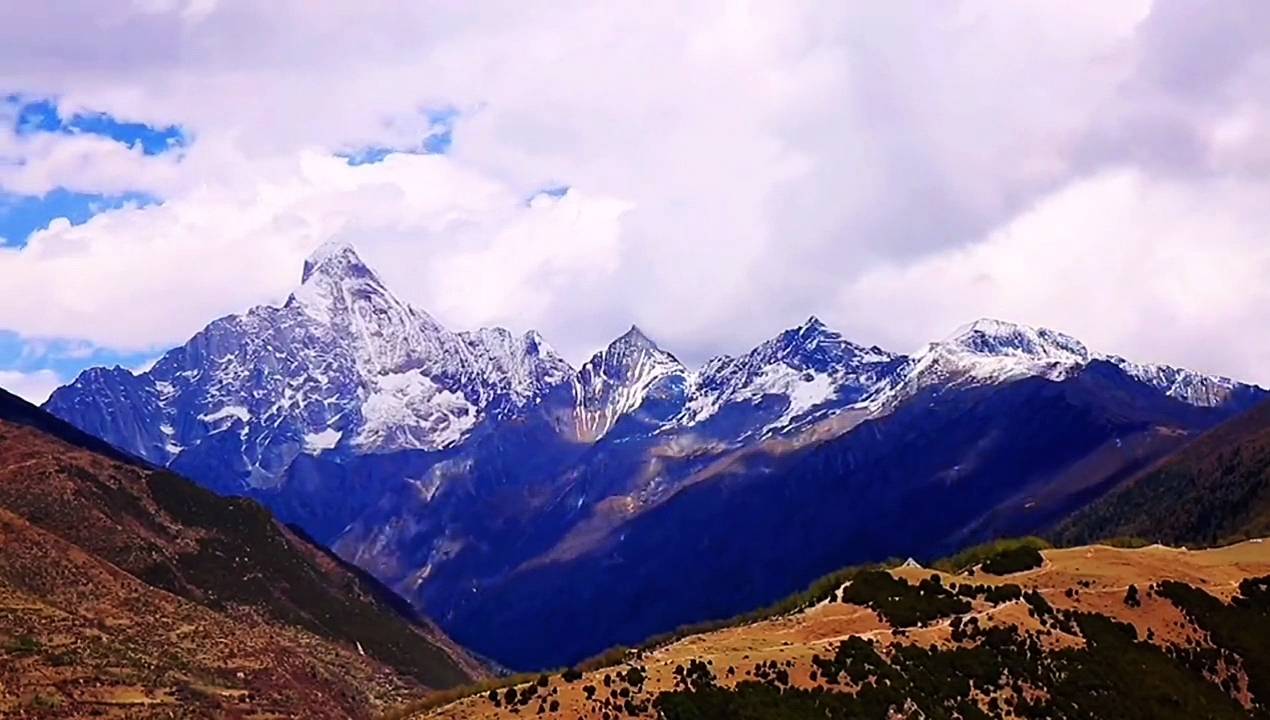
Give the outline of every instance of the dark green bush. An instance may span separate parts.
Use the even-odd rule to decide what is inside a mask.
[[[1015,539],[1004,539],[968,548],[948,558],[936,562],[933,567],[951,573],[959,573],[983,564],[985,572],[1000,575],[1040,566],[1042,561],[1039,551],[1048,549],[1052,546],[1044,539],[1036,537],[1024,537]],[[1019,569],[1008,569],[1016,565]],[[1033,561],[1036,565],[1029,565]]]
[[[925,579],[915,586],[884,571],[874,570],[859,573],[841,590],[840,601],[870,607],[895,627],[911,627],[952,615],[968,612],[971,607],[970,603],[944,588],[937,577]]]

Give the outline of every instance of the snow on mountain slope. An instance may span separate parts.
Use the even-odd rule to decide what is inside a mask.
[[[1169,396],[1195,406],[1212,407],[1220,405],[1239,392],[1250,390],[1252,386],[1225,377],[1208,375],[1166,365],[1135,363],[1118,356],[1102,356],[1107,360],[1117,365],[1131,376],[1164,392]]]
[[[929,385],[954,386],[997,384],[1029,377],[1041,377],[1055,381],[1064,380],[1094,361],[1104,361],[1117,365],[1127,374],[1177,400],[1200,407],[1214,407],[1222,404],[1237,393],[1262,392],[1258,387],[1224,378],[1163,365],[1133,363],[1121,357],[1092,352],[1079,340],[1059,332],[991,319],[981,319],[960,328],[944,340],[930,344],[909,358],[900,369],[865,399],[864,405],[876,412],[891,407]]]
[[[498,392],[505,395],[515,407],[523,406],[541,397],[545,390],[569,381],[574,374],[573,368],[535,331],[529,331],[518,337],[502,328],[481,328],[474,332],[461,332],[457,334],[468,347],[472,362],[481,377],[497,379]]]
[[[865,397],[865,405],[875,411],[885,410],[928,386],[958,386],[1001,383],[1035,376],[1057,381],[1066,378],[1089,362],[1091,355],[1084,345],[1072,337],[1044,328],[1036,328],[990,319],[981,319],[959,328],[944,340],[931,343],[906,359],[900,368]]]
[[[353,352],[361,375],[401,373],[419,366],[455,375],[463,371],[463,344],[460,338],[444,329],[430,316],[400,301],[387,290],[375,273],[363,264],[351,247],[344,245],[325,245],[306,261],[301,285],[290,297],[284,309],[293,311],[298,310],[313,321],[315,327],[338,334],[341,343]]]

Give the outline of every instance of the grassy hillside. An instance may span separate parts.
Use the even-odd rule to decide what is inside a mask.
[[[1263,404],[1211,431],[1161,464],[1081,511],[1059,526],[1053,535],[1060,544],[1082,543],[1108,537],[1131,537],[1174,544],[1209,545],[1243,538],[1270,536],[1270,403]]]
[[[506,687],[487,687],[465,699],[400,715],[414,719],[489,720],[514,717],[707,719],[956,718],[1176,719],[1180,718],[1270,718],[1270,544],[1253,542],[1206,551],[1096,546],[1046,550],[1029,542],[1003,544],[960,559],[946,572],[905,565],[888,570],[860,569],[837,586],[799,599],[797,610],[688,636],[618,657],[609,666],[523,678]]]

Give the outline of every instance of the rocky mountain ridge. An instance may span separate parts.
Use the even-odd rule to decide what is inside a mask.
[[[45,407],[54,414],[158,465],[168,465],[205,442],[214,445],[226,478],[218,489],[266,488],[276,484],[298,455],[383,453],[404,450],[439,451],[461,444],[482,424],[518,413],[559,391],[573,397],[567,421],[573,440],[596,442],[651,398],[657,401],[657,430],[665,432],[718,424],[729,426],[719,439],[735,443],[788,432],[816,418],[852,409],[881,413],[929,385],[1001,383],[1032,376],[1060,380],[1095,360],[1106,360],[1171,396],[1193,405],[1215,406],[1258,389],[1226,378],[1095,354],[1074,338],[1050,330],[985,319],[966,326],[910,356],[852,343],[814,317],[737,357],[718,356],[696,370],[689,369],[634,326],[576,371],[533,330],[517,337],[501,327],[451,333],[426,313],[398,300],[349,245],[324,244],[305,261],[301,284],[281,307],[262,306],[212,322],[183,346],[166,353],[146,372],[93,367],[51,396]],[[742,406],[752,417],[717,424],[719,415]]]

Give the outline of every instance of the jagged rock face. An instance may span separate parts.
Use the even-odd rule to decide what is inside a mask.
[[[160,430],[163,413],[153,382],[119,367],[111,369],[98,367],[83,371],[74,384],[56,392],[56,403],[51,399],[46,406],[53,414],[71,422],[85,432],[106,440],[130,453],[160,465],[165,464],[170,455],[164,433]]]

